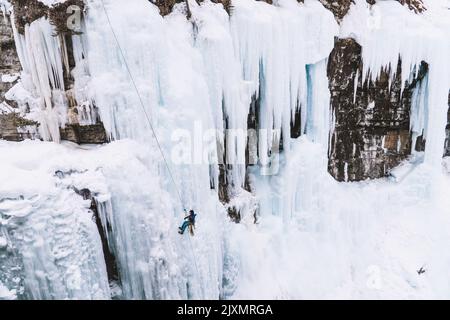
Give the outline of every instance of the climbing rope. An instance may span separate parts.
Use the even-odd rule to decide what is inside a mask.
[[[104,0],[100,0],[104,12],[107,19],[108,24],[118,48],[121,56],[124,62],[127,72],[128,73],[135,91],[138,97],[140,105],[144,113],[146,119],[151,129],[153,136],[154,137],[161,154],[164,162],[174,186],[178,197],[182,206],[184,207],[182,197],[175,180],[163,150],[152,123],[150,117],[147,112],[142,98],[127,61],[115,31],[113,27],[107,10],[105,5]],[[189,242],[193,256],[194,260],[194,264],[197,272],[198,277],[200,280],[200,273],[198,268],[196,259],[195,252],[192,245],[191,239],[189,236]]]

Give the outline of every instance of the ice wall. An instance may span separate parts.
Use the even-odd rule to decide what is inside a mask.
[[[17,51],[22,67],[21,83],[19,84],[27,93],[20,99],[26,99],[29,108],[33,110],[36,114],[36,120],[41,123],[40,132],[44,139],[59,142],[59,127],[66,123],[67,103],[64,93],[64,79],[63,72],[62,47],[59,37],[53,37],[54,30],[45,18],[41,18],[26,26],[24,35],[19,34],[16,28],[13,26]],[[14,26],[14,15],[12,15],[12,21]]]
[[[0,160],[2,164],[0,172],[1,179],[8,182],[0,186],[0,238],[3,243],[0,247],[0,259],[2,266],[0,280],[15,292],[16,297],[31,299],[109,299],[110,293],[101,244],[97,228],[93,220],[93,213],[89,208],[91,204],[75,192],[74,185],[63,178],[66,172],[77,171],[81,166],[75,162],[83,160],[74,158],[69,152],[74,151],[57,145],[29,142],[19,145],[3,142],[0,146],[1,152]],[[43,153],[47,154],[45,159],[39,159]],[[79,171],[88,169],[85,167]]]
[[[417,70],[422,60],[435,66],[414,93],[411,128],[416,136],[423,131],[433,143],[427,145],[424,165],[404,164],[398,171],[403,171],[402,180],[397,182],[387,180],[347,184],[336,183],[326,172],[329,119],[326,79],[322,72],[325,61],[308,67],[307,80],[306,112],[310,115],[306,120],[306,134],[292,143],[290,156],[286,157],[280,176],[261,177],[256,170],[251,171],[252,188],[259,201],[259,218],[256,226],[250,220],[243,220],[241,224],[227,231],[230,240],[227,244],[227,263],[229,270],[236,271],[233,277],[225,269],[227,294],[234,298],[354,298],[445,297],[449,288],[448,283],[439,281],[440,276],[447,274],[449,257],[440,244],[442,238],[448,238],[448,198],[445,194],[448,187],[448,175],[441,175],[448,92],[448,64],[442,60],[442,52],[447,55],[448,27],[430,6],[430,13],[417,16],[393,1],[384,1],[371,7],[364,1],[357,1],[341,27],[341,37],[355,37],[362,44],[365,77],[376,78],[381,67],[395,69],[401,56],[404,82]],[[422,266],[429,274],[422,278],[417,272]],[[434,87],[433,93],[428,91],[431,83]],[[372,20],[377,13],[380,20]]]
[[[212,150],[208,144],[204,146],[204,130],[215,129],[202,56],[195,47],[192,24],[179,11],[164,19],[160,16],[157,8],[145,1],[131,1],[125,9],[119,2],[107,2],[106,9],[117,39],[117,43],[102,6],[97,3],[91,3],[87,24],[88,58],[92,79],[90,87],[106,128],[113,139],[131,138],[140,142],[143,149],[151,151],[152,159],[142,158],[143,163],[152,168],[155,175],[146,177],[151,185],[136,189],[137,194],[134,200],[128,195],[113,194],[109,214],[113,226],[112,235],[124,288],[124,298],[218,298],[221,275],[221,234],[219,230],[222,213],[218,203],[217,193],[210,189],[210,170],[209,161],[216,157],[215,135]],[[177,234],[177,227],[184,215],[182,208],[194,208],[199,214],[198,235],[190,240]],[[162,150],[158,147],[147,119],[147,115],[161,144]],[[166,245],[159,249],[154,245],[161,241],[160,236],[168,237]],[[177,265],[184,276],[178,280],[173,274]],[[161,196],[153,201],[149,197],[159,190]],[[163,160],[161,150],[168,161],[170,174]],[[181,149],[179,153],[170,149],[174,143]],[[156,265],[145,266],[143,257]],[[155,212],[155,218],[150,218],[147,212]],[[154,269],[167,283],[157,277]],[[132,77],[140,96],[132,83]],[[175,183],[171,178],[170,173],[174,175]],[[130,211],[131,202],[135,208]],[[145,226],[142,230],[136,226]]]
[[[86,84],[89,77],[89,71],[86,66],[83,39],[78,32],[73,32],[69,30],[63,32],[58,30],[54,23],[47,17],[53,8],[49,7],[47,12],[41,12],[42,17],[24,26],[23,31],[18,31],[14,10],[10,9],[16,49],[22,68],[20,80],[7,94],[7,98],[17,103],[21,113],[25,118],[40,123],[38,128],[40,136],[43,140],[60,142],[60,128],[65,128],[66,124],[95,125],[99,120],[96,108],[87,92]],[[78,31],[84,33],[84,25],[81,25]],[[49,2],[45,4],[49,6],[56,4]]]
[[[80,121],[88,124],[96,118],[89,107],[94,104],[111,139],[120,140],[98,150],[67,150],[55,145],[26,143],[25,161],[19,152],[7,161],[20,169],[0,171],[5,177],[16,176],[17,189],[2,190],[0,213],[9,219],[1,233],[19,254],[26,294],[33,298],[110,298],[100,241],[89,206],[73,189],[87,188],[94,196],[110,251],[115,255],[121,290],[115,297],[124,299],[276,298],[341,297],[401,297],[404,292],[414,297],[448,292],[448,285],[439,283],[438,275],[447,270],[449,257],[437,247],[448,221],[444,211],[449,202],[444,194],[429,194],[430,180],[422,181],[430,171],[420,169],[406,185],[396,187],[382,183],[346,185],[337,183],[326,173],[328,137],[332,119],[326,73],[327,59],[339,30],[332,14],[316,1],[279,0],[273,6],[261,1],[235,0],[230,18],[220,5],[206,1],[200,6],[191,0],[192,19],[187,21],[183,4],[175,6],[174,12],[162,19],[156,7],[144,0],[104,0],[105,8],[100,1],[87,1],[88,9],[82,36],[72,36],[75,63],[73,96],[88,103]],[[341,36],[354,36],[363,46],[364,76],[375,77],[380,69],[396,65],[400,53],[405,81],[423,59],[431,65],[428,79],[415,99],[413,131],[419,133],[425,127],[427,138],[426,164],[439,169],[444,138],[444,90],[448,96],[448,43],[441,28],[448,22],[424,15],[417,17],[395,2],[385,1],[369,8],[365,1],[357,1],[341,27]],[[36,106],[45,139],[58,141],[60,125],[68,121],[64,79],[64,46],[44,18],[26,27],[25,35],[15,34],[23,70],[21,86],[31,93],[26,102]],[[224,129],[246,129],[251,98],[258,100],[258,129],[266,129],[257,141],[260,165],[248,170],[245,166],[246,137],[226,137]],[[231,224],[218,197],[218,170],[216,165],[226,149],[226,164],[239,164],[228,182],[238,189],[230,203],[242,210],[242,224]],[[365,292],[365,272],[376,263],[394,284],[383,291]],[[183,218],[183,208],[193,208],[199,213],[195,237],[179,236],[176,228]],[[259,169],[269,163],[271,147],[283,136],[280,174],[266,177]],[[300,109],[302,139],[290,140],[290,125]],[[430,277],[423,281],[414,278],[416,266],[431,260]],[[41,173],[31,184],[23,168]],[[383,17],[379,25],[366,24],[378,11]],[[248,173],[253,193],[241,190]],[[415,233],[429,210],[431,222]],[[20,199],[20,188],[29,184],[31,192]],[[405,251],[410,235],[417,250]],[[46,159],[38,158],[38,150],[45,150]],[[413,221],[405,227],[401,225],[413,216]],[[445,190],[447,183],[443,178],[440,185]],[[1,278],[0,285],[12,282]],[[398,34],[389,32],[393,24]],[[417,206],[421,193],[425,200]]]
[[[220,287],[212,284],[222,281],[222,241],[218,233],[222,219],[217,216],[223,214],[223,209],[218,209],[217,192],[209,189],[210,180],[217,191],[217,170],[211,170],[209,164],[219,161],[223,150],[226,150],[225,163],[240,165],[228,182],[238,187],[244,184],[247,117],[252,96],[260,97],[262,110],[259,110],[261,129],[269,129],[267,135],[259,137],[260,153],[263,163],[276,137],[272,134],[272,129],[284,132],[287,151],[291,119],[303,103],[306,109],[306,65],[326,58],[333,46],[333,36],[337,33],[337,25],[331,13],[312,0],[301,6],[294,1],[280,1],[279,6],[271,6],[263,2],[235,1],[231,20],[221,6],[206,2],[201,6],[191,3],[192,18],[189,22],[182,13],[183,6],[177,6],[172,14],[163,19],[156,8],[145,1],[132,0],[126,8],[113,1],[106,1],[106,7],[90,1],[85,36],[91,81],[89,86],[105,127],[113,139],[133,138],[149,148],[159,159],[156,163],[160,178],[159,189],[168,190],[172,198],[161,210],[167,219],[181,216],[182,206],[194,207],[200,212],[200,226],[204,218],[208,222],[193,242],[194,254],[187,254],[191,273],[195,276],[194,280],[209,279],[212,281],[202,282],[200,290],[188,296],[191,297],[218,297]],[[116,248],[129,245],[136,249],[155,246],[149,242],[146,246],[135,247],[136,240],[126,230],[137,223],[128,218],[123,196],[104,205],[114,226],[112,236],[124,281],[125,297],[135,297],[145,291],[144,298],[185,297],[186,292],[169,290],[171,293],[154,294],[161,287],[150,280],[145,285],[143,270],[134,267],[140,264]],[[155,138],[147,120],[148,115],[176,181],[176,188],[172,181],[155,142]],[[243,136],[226,136],[224,129],[238,129],[245,133]],[[198,254],[201,241],[206,241],[209,254]],[[323,63],[316,73],[324,79],[326,71]],[[166,234],[170,229],[158,230],[149,225],[149,230]],[[172,149],[173,143],[183,144],[183,148]],[[174,264],[175,258],[167,257],[170,264]],[[199,281],[188,282],[190,286],[198,285]],[[181,204],[176,189],[181,190]],[[283,56],[286,52],[291,52],[287,60]],[[145,204],[138,212],[153,204]],[[207,129],[212,136],[205,136]]]
[[[338,31],[337,25],[331,13],[323,8],[321,4],[315,1],[305,1],[304,5],[300,5],[294,1],[278,1],[274,7],[263,1],[233,1],[234,11],[231,17],[231,23],[236,53],[240,61],[243,79],[249,82],[252,95],[260,99],[260,107],[258,111],[259,129],[265,129],[268,135],[259,139],[259,155],[261,164],[269,163],[268,154],[272,146],[278,144],[281,134],[285,142],[284,150],[289,153],[290,127],[294,119],[295,112],[301,108],[302,132],[306,131],[306,121],[313,115],[307,115],[307,83],[306,66],[325,59],[333,48],[334,38]],[[322,69],[324,75],[326,70]]]

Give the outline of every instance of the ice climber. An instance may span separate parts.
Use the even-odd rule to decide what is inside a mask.
[[[184,216],[184,221],[181,227],[179,227],[179,233],[183,235],[187,227],[189,227],[189,232],[190,230],[191,235],[194,235],[195,221],[196,215],[194,211],[192,210],[190,210],[188,215],[185,218]]]

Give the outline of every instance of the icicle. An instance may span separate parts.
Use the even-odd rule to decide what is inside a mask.
[[[450,64],[447,62],[450,55],[450,42],[441,44],[441,50],[435,50],[429,68],[427,106],[428,106],[427,113],[428,117],[426,129],[426,139],[425,162],[433,167],[436,171],[440,170],[446,137],[445,129],[447,124],[448,100],[448,96],[450,85],[450,81],[449,77],[450,71]]]
[[[320,144],[327,149],[329,137],[331,116],[330,115],[330,94],[328,86],[327,67],[327,59],[310,66],[309,71],[309,75],[310,83],[308,84],[310,97],[308,98],[307,135],[312,141]]]
[[[356,101],[358,85],[359,75],[359,71],[357,70],[355,76],[354,85],[353,102],[355,105]]]
[[[52,140],[58,142],[60,138],[59,131],[59,127],[65,125],[66,117],[63,112],[67,109],[67,100],[63,95],[64,86],[63,67],[63,53],[67,50],[60,46],[65,44],[60,42],[58,37],[54,37],[55,30],[46,18],[41,18],[25,26],[25,35],[20,35],[15,27],[14,19],[14,15],[11,16],[17,51],[23,70],[21,78],[23,83],[24,88],[30,92],[33,98],[29,99],[28,103],[30,107],[38,112],[37,120],[42,124],[39,127],[40,133],[44,140]]]
[[[426,140],[426,124],[428,105],[427,107],[428,100],[427,102],[428,92],[427,94],[428,86],[428,75],[423,79],[422,79],[418,86],[414,89],[411,101],[411,110],[410,125],[410,129],[412,133],[412,147],[413,153],[416,148],[416,143],[419,136],[423,135],[423,139]]]
[[[288,0],[279,1],[276,6],[268,6],[261,2],[239,0],[233,3],[234,9],[231,19],[231,26],[236,50],[242,65],[242,72],[244,80],[254,83],[254,94],[260,99],[259,122],[260,128],[268,130],[261,138],[259,142],[259,152],[261,163],[269,163],[268,155],[273,145],[278,143],[269,131],[288,133],[290,129],[290,124],[298,106],[302,105],[301,128],[305,132],[307,119],[306,102],[307,93],[306,65],[315,63],[326,58],[334,45],[334,37],[337,33],[337,25],[329,11],[324,10],[320,4],[307,0],[304,5],[300,5],[294,1]],[[285,150],[287,154],[290,148],[289,137],[286,133],[283,138]],[[288,60],[285,52],[289,52]]]

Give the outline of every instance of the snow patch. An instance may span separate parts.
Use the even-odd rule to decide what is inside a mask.
[[[9,290],[0,282],[0,300],[15,300],[16,298],[16,297],[15,293]]]
[[[1,82],[8,83],[12,83],[16,81],[19,77],[19,75],[17,74],[4,74],[2,75],[1,76]]]

